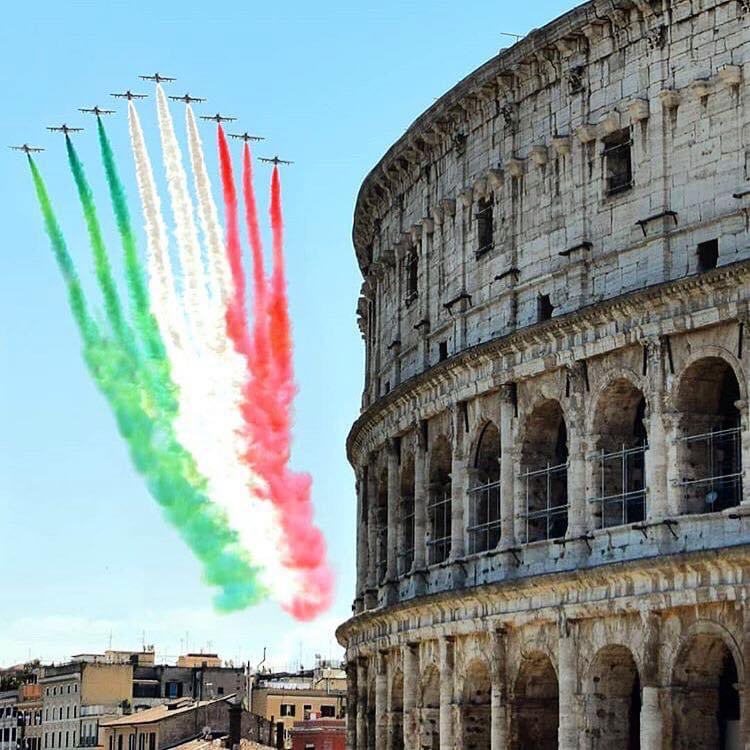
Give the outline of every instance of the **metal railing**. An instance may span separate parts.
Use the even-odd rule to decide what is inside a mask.
[[[548,465],[544,468],[527,472],[521,475],[521,479],[525,481],[526,507],[525,517],[526,521],[526,542],[553,539],[563,537],[567,530],[568,519],[567,478],[568,462],[554,466]]]
[[[594,459],[599,462],[599,496],[589,501],[599,505],[599,512],[601,519],[601,527],[605,528],[639,522],[645,520],[645,454],[647,444],[628,448],[623,444],[621,449],[607,453],[603,450]]]
[[[719,511],[740,505],[742,494],[741,427],[732,427],[681,438],[681,442],[689,453],[690,464],[696,467],[697,476],[691,479],[683,479],[680,483],[684,493],[684,507],[688,513],[697,513]]]
[[[431,493],[428,508],[430,527],[430,537],[427,541],[428,556],[429,564],[433,565],[443,562],[448,559],[451,547],[451,494],[445,491]]]
[[[477,486],[469,490],[469,503],[470,523],[468,527],[470,554],[484,552],[495,548],[499,544],[501,533],[501,481],[497,481]]]

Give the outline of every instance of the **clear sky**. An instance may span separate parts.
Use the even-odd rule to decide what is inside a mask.
[[[124,88],[153,93],[136,75],[156,70],[179,78],[172,91],[208,97],[205,109],[239,116],[240,127],[269,138],[255,153],[292,158],[296,164],[282,173],[298,392],[293,464],[312,473],[317,518],[327,537],[337,577],[337,599],[330,612],[311,625],[296,624],[271,603],[230,616],[214,614],[197,564],[164,519],[133,469],[107,407],[86,373],[60,280],[45,237],[24,157],[8,150],[0,151],[2,245],[0,288],[0,666],[35,657],[58,661],[80,651],[138,647],[144,637],[162,656],[174,656],[186,647],[218,650],[225,659],[258,661],[266,645],[274,667],[310,665],[314,655],[339,656],[332,631],[349,615],[354,586],[354,481],[345,457],[345,436],[360,407],[363,353],[354,313],[361,281],[351,245],[351,221],[355,197],[364,176],[413,119],[456,82],[512,41],[500,32],[523,34],[576,5],[562,0],[521,3],[475,0],[463,3],[428,0],[237,2],[112,0],[5,3],[0,24],[0,123],[6,144],[28,142],[48,147],[39,158],[70,246],[82,266],[90,266],[84,227],[65,162],[63,143],[43,128],[62,121],[90,128],[76,140],[95,188],[109,237],[115,239],[92,126],[75,108],[97,104],[120,110],[107,123],[129,186],[132,212],[140,221],[123,104],[107,94]],[[157,152],[152,98],[139,107],[153,152]],[[217,188],[212,125],[204,133]],[[266,206],[268,171],[258,167],[261,202]]]

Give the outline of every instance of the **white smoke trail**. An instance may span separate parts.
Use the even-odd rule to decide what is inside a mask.
[[[227,343],[223,315],[224,307],[209,299],[205,284],[206,276],[180,151],[163,91],[157,88],[157,110],[183,279],[183,304],[180,310],[169,258],[168,241],[150,162],[135,108],[131,105],[131,132],[150,249],[149,284],[162,303],[154,306],[154,312],[165,339],[173,379],[178,390],[178,414],[174,423],[177,437],[194,458],[198,469],[207,480],[209,497],[224,511],[228,523],[237,533],[241,544],[261,568],[260,580],[276,599],[284,603],[293,595],[295,586],[293,573],[284,567],[279,555],[281,528],[275,508],[262,498],[262,482],[241,457],[246,445],[242,438],[243,419],[241,409],[244,370],[238,354]],[[221,321],[213,312],[221,310]]]
[[[202,144],[193,112],[189,103],[186,107],[186,126],[188,137],[188,143],[198,202],[198,212],[207,248],[207,258],[209,273],[209,287],[221,303],[222,314],[232,296],[234,290],[216,205],[212,195],[210,181],[205,163]]]

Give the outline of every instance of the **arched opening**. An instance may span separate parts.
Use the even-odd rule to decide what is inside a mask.
[[[673,670],[673,738],[672,747],[676,750],[733,750],[740,747],[740,700],[738,686],[738,671],[732,653],[720,637],[708,634],[699,634],[690,639],[680,651]]]
[[[740,504],[742,495],[742,474],[740,414],[735,404],[740,398],[739,385],[733,369],[727,362],[717,357],[708,357],[693,363],[682,376],[678,393],[677,406],[680,416],[682,454],[680,461],[682,473],[683,507],[687,513],[702,513],[722,510]]]
[[[377,500],[375,510],[375,520],[377,532],[377,549],[376,553],[377,567],[377,579],[378,583],[383,582],[386,576],[387,564],[388,534],[388,485],[387,470],[383,469],[379,477],[377,487]]]
[[[392,681],[391,688],[389,716],[390,720],[390,750],[404,750],[403,723],[403,675],[399,670],[394,676]]]
[[[557,675],[548,656],[539,653],[527,656],[522,662],[515,685],[513,700],[513,750],[526,750],[530,748],[537,750],[557,750],[558,742],[559,699]]]
[[[643,393],[626,378],[618,378],[603,391],[598,402],[594,422],[594,432],[597,437],[596,479],[597,485],[595,489],[597,500],[594,513],[599,516],[602,528],[643,521],[645,517],[645,452],[647,448],[647,434],[644,422],[646,404]]]
[[[488,422],[483,428],[474,457],[473,468],[472,486],[469,492],[469,544],[470,554],[484,552],[495,548],[499,544],[501,531],[500,434],[498,429],[492,422]]]
[[[608,646],[598,652],[591,665],[587,682],[585,699],[586,717],[586,731],[590,738],[592,750],[640,750],[640,740],[641,686],[637,667],[630,651],[622,646]]]
[[[568,452],[566,424],[560,404],[554,400],[548,400],[537,406],[527,420],[522,452],[522,463],[525,473],[521,476],[525,484],[527,542],[564,537],[568,526],[567,473]]]
[[[439,719],[440,697],[440,679],[438,670],[434,667],[430,667],[422,674],[419,709],[419,716],[420,720],[419,729],[419,746],[424,750],[440,750],[440,723]]]
[[[410,454],[404,458],[400,478],[400,501],[401,505],[400,514],[401,533],[400,537],[401,547],[399,554],[399,571],[402,575],[408,573],[411,569],[414,561],[415,551],[415,480],[414,457]]]
[[[451,504],[452,496],[451,473],[452,451],[450,443],[444,436],[439,436],[432,446],[430,454],[428,518],[429,516],[429,534],[428,547],[430,564],[436,564],[447,560],[451,550],[451,531],[452,513]]]
[[[367,737],[367,748],[376,748],[376,702],[375,697],[376,689],[374,677],[374,671],[371,667],[370,672],[371,677],[368,682],[366,715],[367,719],[367,725],[366,729]]]
[[[490,750],[491,731],[491,679],[489,670],[484,662],[477,660],[472,662],[466,670],[461,709],[463,741],[461,747],[467,750]]]

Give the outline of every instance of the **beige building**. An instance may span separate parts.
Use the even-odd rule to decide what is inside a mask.
[[[16,707],[18,719],[18,750],[42,750],[43,734],[42,728],[43,724],[43,712],[42,689],[38,683],[33,682],[22,685],[18,688],[18,694]]]
[[[290,734],[295,722],[306,721],[313,716],[320,718],[340,719],[344,717],[346,712],[346,674],[342,669],[325,665],[321,665],[312,670],[295,673],[280,673],[255,675],[252,679],[250,694],[250,711],[266,718],[274,725],[277,741],[281,741],[285,747],[291,747],[292,739]]]
[[[203,653],[187,653],[189,654],[179,656],[177,662],[177,667],[194,668],[207,667],[209,668],[222,667],[222,661],[217,654]]]
[[[743,671],[750,668],[750,416],[748,393],[750,371],[750,5],[747,0],[592,0],[537,30],[472,73],[422,114],[368,175],[357,199],[353,239],[364,279],[358,312],[367,351],[362,413],[349,434],[348,454],[357,478],[357,582],[353,617],[338,629],[349,669],[349,746],[361,750],[409,748],[695,750],[750,747],[750,697]]]

